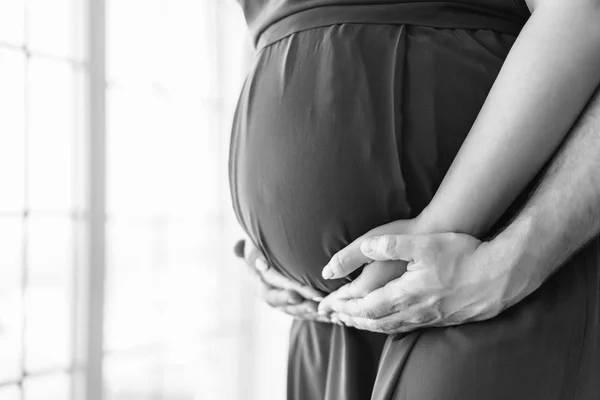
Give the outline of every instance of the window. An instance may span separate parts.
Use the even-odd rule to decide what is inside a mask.
[[[84,99],[85,64],[81,45],[76,39],[78,3],[65,0],[49,2],[43,0],[13,1],[0,2],[0,106],[3,111],[0,120],[0,239],[0,363],[0,399],[69,399],[76,390],[81,369],[75,357],[78,329],[75,306],[77,293],[76,278],[82,267],[78,232],[83,220],[81,197],[77,191],[81,187],[78,155],[84,131],[79,105]]]
[[[243,16],[233,0],[9,0],[0,3],[0,211],[0,400],[147,400],[280,398],[285,380],[284,357],[258,374],[262,350],[278,346],[285,355],[287,318],[272,316],[254,301],[230,247],[241,234],[231,210],[227,176],[227,161],[230,121],[250,57]],[[266,326],[257,323],[258,318],[272,318]]]

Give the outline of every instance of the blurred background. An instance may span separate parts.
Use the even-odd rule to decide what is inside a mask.
[[[84,400],[284,399],[289,319],[267,308],[254,297],[242,263],[232,253],[232,245],[242,236],[230,204],[227,171],[229,133],[233,111],[252,55],[243,17],[234,0],[0,0],[0,400]]]

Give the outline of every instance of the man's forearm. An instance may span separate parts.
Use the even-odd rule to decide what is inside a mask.
[[[600,233],[600,89],[598,89],[586,107],[578,121],[545,171],[537,188],[524,207],[508,227],[494,239],[515,253],[528,266],[533,262],[542,281],[548,278],[570,257],[593,238]]]

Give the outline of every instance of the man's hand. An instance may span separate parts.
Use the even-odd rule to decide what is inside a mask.
[[[317,306],[323,295],[319,292],[309,287],[289,279],[280,274],[268,265],[266,261],[258,249],[254,246],[250,240],[240,240],[235,247],[235,252],[238,257],[244,258],[249,268],[251,277],[256,291],[260,297],[271,306],[284,312],[295,318],[315,320],[323,322],[330,322],[329,317],[321,316],[317,313]]]
[[[449,233],[417,236],[409,235],[393,235],[363,239],[361,246],[361,254],[373,260],[403,260],[408,262],[407,271],[399,278],[361,298],[333,301],[330,306],[335,312],[331,318],[360,329],[388,333],[408,332],[418,328],[455,325],[492,318],[505,309],[515,304],[540,286],[542,282],[532,269],[525,265],[515,268],[515,260],[511,250],[494,242],[482,242],[468,235]]]
[[[327,279],[335,279],[345,276],[364,265],[363,269],[357,278],[327,296],[319,305],[319,314],[328,315],[333,311],[331,305],[337,301],[364,297],[373,291],[382,287],[405,273],[407,263],[401,260],[379,261],[374,261],[361,252],[360,247],[364,239],[386,234],[412,234],[420,231],[419,220],[399,220],[376,228],[363,235],[335,254],[323,271],[323,276]]]

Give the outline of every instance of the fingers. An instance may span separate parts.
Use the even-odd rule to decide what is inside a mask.
[[[396,304],[398,295],[390,289],[395,285],[387,285],[370,293],[366,296],[362,298],[358,298],[347,300],[339,300],[332,303],[331,308],[336,312],[342,314],[371,319],[378,319],[391,314],[395,311]]]
[[[383,225],[371,230],[361,237],[357,239],[344,249],[334,255],[328,265],[323,270],[322,274],[325,279],[334,279],[344,277],[364,264],[374,259],[361,251],[361,243],[373,237],[380,237],[386,235],[395,235],[412,232],[414,228],[414,220],[398,220],[393,222]],[[399,259],[404,260],[404,258],[380,258],[381,260],[394,259]]]
[[[372,260],[361,252],[360,242],[364,239],[360,238],[335,254],[331,259],[327,265],[323,268],[322,275],[323,279],[337,279],[346,276],[363,265],[370,262]]]
[[[263,280],[269,284],[278,288],[294,291],[296,292],[306,299],[316,301],[320,301],[323,296],[320,292],[310,287],[303,285],[284,276],[271,267],[262,273]]]
[[[421,251],[427,247],[427,240],[428,236],[398,235],[387,235],[371,238],[365,238],[361,244],[361,251],[363,255],[374,260],[403,260],[409,262],[419,257]]]
[[[339,313],[335,313],[331,315],[332,320],[340,320],[344,325],[354,327],[358,329],[389,334],[394,333],[409,332],[416,329],[439,326],[448,326],[453,325],[447,321],[443,321],[440,314],[430,308],[425,304],[419,304],[412,308],[402,310],[381,318],[373,319]]]
[[[322,314],[327,314],[333,311],[332,304],[345,300],[356,298],[362,298],[377,288],[384,285],[379,285],[378,281],[373,281],[373,278],[378,279],[378,277],[372,273],[374,265],[371,264],[354,280],[345,285],[328,295],[319,305],[319,312]]]
[[[311,320],[330,323],[332,321],[328,317],[319,315],[317,312],[317,303],[310,300],[307,300],[302,303],[281,308],[280,309],[287,314],[295,318],[306,320]]]
[[[342,322],[346,326],[353,327],[357,329],[388,334],[406,332],[413,330],[419,327],[409,323],[404,323],[403,321],[393,318],[384,318],[376,320],[358,317],[349,316],[344,314],[335,314],[334,318]]]
[[[324,296],[321,292],[308,286],[295,282],[293,282],[292,289],[301,295],[306,299],[309,299],[317,303],[323,300]]]
[[[293,291],[279,289],[270,287],[262,293],[263,300],[272,307],[277,309],[295,318],[306,320],[313,320],[321,322],[332,322],[328,316],[319,315],[317,311],[317,303],[311,300],[306,300],[299,294]]]
[[[268,265],[261,253],[249,240],[244,241],[240,240],[235,246],[236,254],[243,250],[244,258],[249,266],[254,275],[258,276],[262,282],[262,292],[272,288],[281,289],[290,292],[294,292],[296,296],[300,296],[308,300],[312,300],[317,302],[323,300],[323,294],[317,290],[288,278],[284,276]],[[285,295],[276,295],[280,297]]]
[[[296,305],[290,305],[282,308],[284,312],[296,317],[306,314],[317,314],[317,305],[315,302],[308,300],[304,300]]]
[[[323,315],[327,315],[333,311],[332,305],[336,302],[345,299],[349,299],[358,296],[352,296],[355,291],[352,286],[355,285],[356,280],[345,285],[333,292],[327,296],[319,303],[318,310],[319,314]]]
[[[293,291],[274,288],[269,288],[263,292],[262,297],[270,306],[277,308],[286,307],[292,305],[296,305],[304,302],[304,298],[297,293]]]
[[[274,269],[269,267],[261,253],[250,241],[246,241],[243,247],[244,253],[244,258],[253,271],[259,273],[262,279],[269,285],[277,288],[296,292],[306,299],[317,301],[322,300],[323,294],[317,290],[285,277]],[[239,241],[236,245],[236,249],[241,246]]]
[[[402,261],[375,261],[365,267],[357,278],[353,281],[343,286],[328,296],[320,303],[319,308],[321,313],[326,314],[332,311],[332,304],[338,301],[347,299],[364,297],[375,290],[380,288],[403,275],[406,270],[406,263]]]
[[[264,259],[260,251],[249,241],[245,241],[244,249],[244,257],[248,265],[252,267],[261,272],[268,270],[268,265]]]

